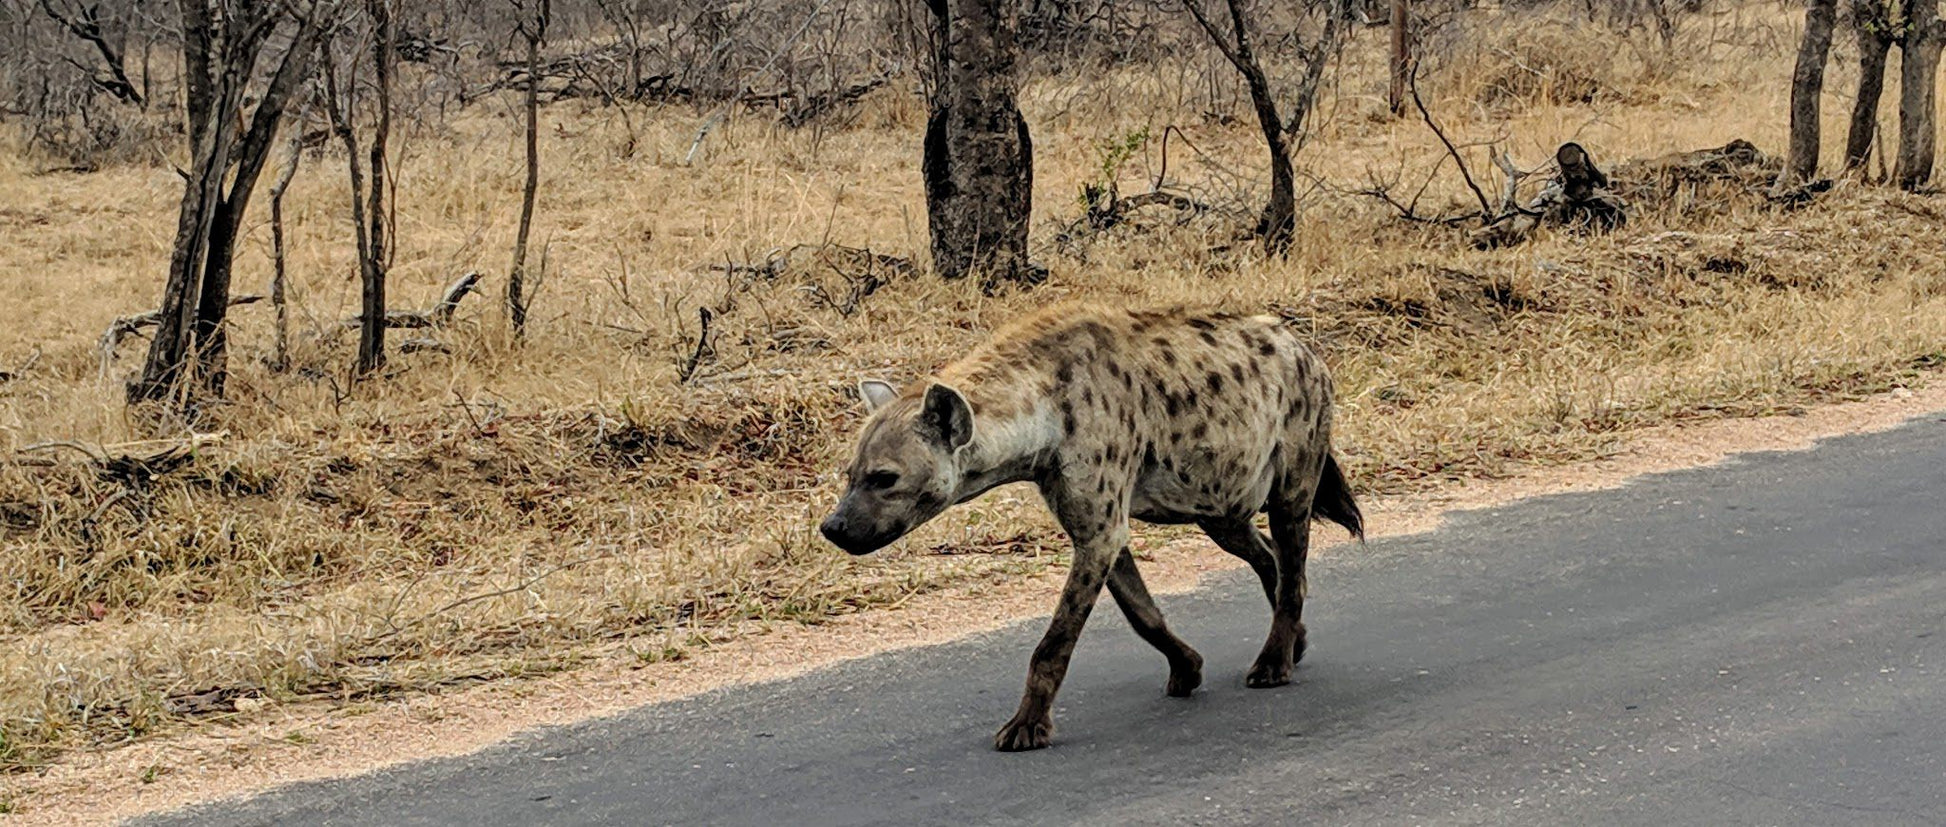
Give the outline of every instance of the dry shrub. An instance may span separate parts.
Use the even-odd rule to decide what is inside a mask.
[[[1494,109],[1525,109],[1548,106],[1581,106],[1649,103],[1684,87],[1678,55],[1699,45],[1691,41],[1704,33],[1685,34],[1667,48],[1641,30],[1615,31],[1562,4],[1556,3],[1533,9],[1480,17],[1461,17],[1430,34],[1428,75],[1449,95]]]

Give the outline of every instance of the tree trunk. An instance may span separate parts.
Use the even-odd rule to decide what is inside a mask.
[[[367,0],[374,31],[373,49],[376,103],[376,114],[370,154],[370,178],[365,211],[367,246],[361,268],[361,321],[356,373],[368,374],[383,366],[385,359],[386,301],[385,297],[389,223],[385,205],[387,184],[387,155],[391,115],[391,90],[395,48],[395,32],[391,16],[390,0]]]
[[[1773,187],[1778,191],[1791,189],[1815,177],[1820,153],[1820,100],[1826,64],[1833,34],[1836,0],[1806,0],[1805,27],[1793,75],[1790,105],[1790,134],[1785,165]]]
[[[1860,76],[1848,130],[1844,168],[1848,172],[1863,170],[1877,136],[1878,114],[1889,50],[1893,42],[1890,19],[1884,0],[1853,0],[1852,13],[1858,48]]]
[[[160,319],[140,376],[128,388],[128,402],[180,400],[185,369],[194,361],[195,299],[200,294],[203,263],[222,178],[220,171],[227,167],[228,141],[221,138],[222,127],[206,123],[191,126],[191,133],[201,135],[194,145],[193,157],[180,206],[178,227],[170,261],[170,270],[160,308]],[[204,120],[228,118],[227,106],[212,106]]]
[[[301,160],[302,129],[292,129],[284,145],[282,162],[277,179],[273,182],[270,191],[273,275],[270,286],[270,296],[274,311],[274,350],[270,368],[281,373],[290,366],[287,259],[286,237],[283,204],[284,195],[293,181]]]
[[[1388,98],[1390,110],[1394,116],[1402,115],[1405,111],[1407,100],[1407,89],[1410,78],[1410,65],[1409,0],[1391,0],[1390,18],[1391,56],[1390,64],[1391,82]]]
[[[511,323],[516,339],[524,336],[528,308],[525,291],[526,260],[531,226],[537,193],[539,169],[538,142],[538,91],[539,53],[551,14],[550,0],[541,0],[533,17],[519,24],[527,42],[528,83],[525,96],[526,129],[525,133],[526,175],[522,204],[506,298]]]
[[[923,161],[935,268],[945,279],[979,275],[989,289],[1003,281],[1033,282],[1040,273],[1029,261],[1027,247],[1032,190],[1032,147],[1028,129],[1015,100],[1018,83],[1017,0],[927,0],[933,15],[937,86],[929,116]]]
[[[301,19],[245,127],[244,103],[264,45],[273,38],[280,10],[265,5],[234,8],[218,34],[212,10],[200,0],[181,2],[187,114],[192,153],[158,325],[140,377],[128,386],[128,401],[169,401],[186,406],[193,392],[220,398],[226,373],[225,327],[236,238],[256,182],[293,90],[309,73],[319,27],[315,17]]]
[[[1901,46],[1902,55],[1900,99],[1900,139],[1893,176],[1900,188],[1910,191],[1919,189],[1929,181],[1934,161],[1936,137],[1936,78],[1942,42],[1941,22],[1938,13],[1938,0],[1908,0],[1905,33]]]

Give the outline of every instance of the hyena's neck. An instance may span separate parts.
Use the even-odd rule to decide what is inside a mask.
[[[1046,404],[1037,400],[1034,405],[1009,411],[984,414],[976,407],[973,442],[963,449],[960,485],[956,500],[963,502],[999,485],[1036,479],[1042,476],[1059,444],[1060,426]]]

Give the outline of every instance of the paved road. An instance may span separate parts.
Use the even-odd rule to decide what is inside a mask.
[[[1174,626],[1207,656],[1205,689],[1187,701],[1163,697],[1164,663],[1109,609],[1095,614],[1062,694],[1053,749],[1012,756],[988,751],[990,733],[1011,714],[1038,622],[956,643],[878,656],[782,683],[735,689],[524,737],[476,756],[425,763],[350,780],[308,784],[155,822],[173,824],[752,824],[1651,824],[1946,824],[1946,418],[1933,416],[1886,434],[1842,439],[1805,453],[1757,455],[1723,467],[1648,477],[1615,492],[1550,497],[1463,516],[1441,532],[1340,550],[1313,565],[1310,652],[1291,687],[1251,691],[1241,683],[1268,620],[1257,585],[1243,575],[1162,603]]]

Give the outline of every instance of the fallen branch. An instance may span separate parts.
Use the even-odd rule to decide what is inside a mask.
[[[115,355],[115,350],[121,342],[129,336],[134,335],[147,328],[159,325],[162,319],[162,311],[157,310],[132,316],[120,317],[111,322],[101,338],[99,346],[102,354],[102,369],[104,376]],[[229,307],[235,307],[264,301],[264,295],[248,294],[232,297],[229,302]]]
[[[442,328],[450,324],[460,301],[475,290],[482,278],[478,272],[469,272],[450,284],[431,308],[425,311],[397,310],[388,310],[385,315],[385,326],[389,329],[433,329]],[[361,323],[360,317],[353,316],[344,320],[343,326],[356,329]]]
[[[19,378],[37,365],[42,356],[42,350],[37,347],[29,357],[19,366],[9,370],[0,370],[0,383],[5,383]]]
[[[1532,175],[1535,171],[1522,171],[1514,162],[1510,153],[1504,149],[1492,154],[1493,163],[1500,168],[1507,180],[1503,189],[1501,209],[1502,214],[1509,214],[1520,209],[1517,198],[1518,188],[1524,179]]]
[[[854,84],[844,89],[814,94],[784,112],[780,119],[783,125],[790,128],[797,128],[805,125],[833,109],[854,104],[873,91],[890,83],[892,77],[888,74],[881,74],[861,83]]]

